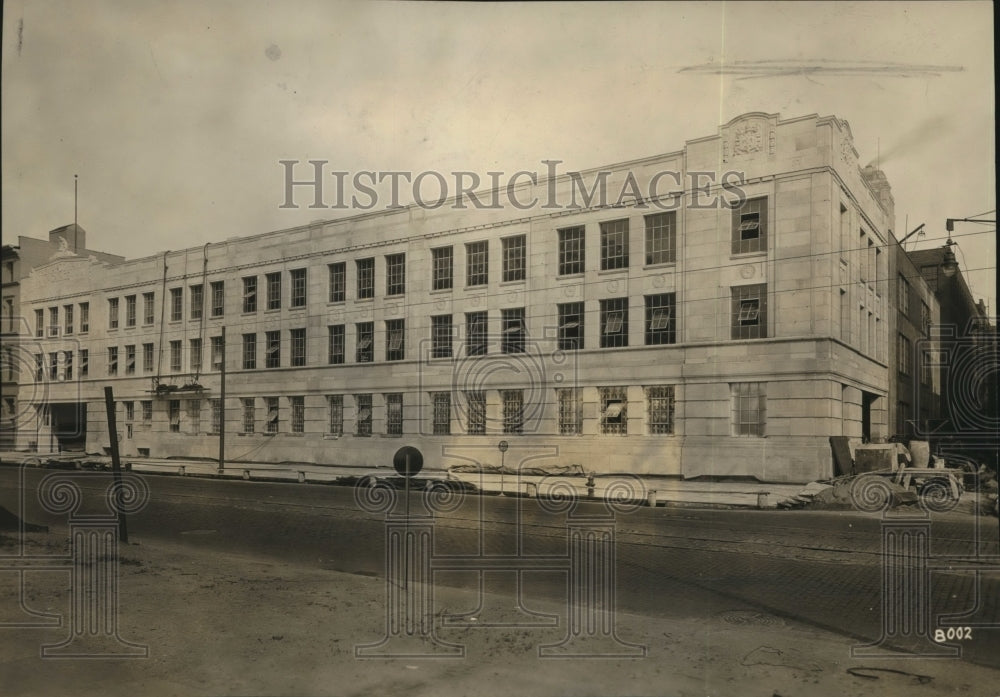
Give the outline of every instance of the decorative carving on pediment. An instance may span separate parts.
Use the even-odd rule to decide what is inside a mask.
[[[733,155],[751,154],[761,151],[763,147],[764,138],[763,129],[759,122],[745,122],[735,127],[733,134]]]

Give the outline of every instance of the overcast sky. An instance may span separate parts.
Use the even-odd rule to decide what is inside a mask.
[[[942,244],[945,218],[973,216],[995,208],[993,9],[988,2],[557,4],[336,3],[326,0],[254,1],[7,0],[4,4],[2,80],[3,232],[38,237],[73,220],[73,174],[80,176],[79,218],[92,248],[132,257],[308,223],[323,216],[317,211],[279,209],[284,193],[281,159],[328,159],[333,170],[541,171],[541,159],[562,159],[561,171],[594,167],[683,148],[684,140],[715,134],[719,125],[744,112],[834,115],[849,120],[862,163],[879,157],[896,199],[897,231],[927,223],[918,249]],[[995,226],[958,224],[959,258],[977,297],[987,297],[995,315]],[[731,74],[751,62],[755,72]]]

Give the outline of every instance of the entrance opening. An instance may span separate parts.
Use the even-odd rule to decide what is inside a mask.
[[[85,403],[51,403],[52,433],[58,443],[60,451],[85,451],[86,441],[86,420],[87,412]]]
[[[865,444],[871,442],[872,406],[878,397],[878,395],[873,393],[862,391],[862,440]]]

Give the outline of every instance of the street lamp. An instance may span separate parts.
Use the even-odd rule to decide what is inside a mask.
[[[505,453],[509,446],[508,442],[505,440],[501,440],[498,444],[498,449],[501,454],[501,489],[500,496],[505,496],[504,489],[504,463]]]

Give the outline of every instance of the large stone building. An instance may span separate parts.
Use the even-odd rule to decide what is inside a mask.
[[[22,449],[59,446],[62,433],[85,432],[88,452],[109,447],[102,388],[111,385],[117,402],[122,451],[127,457],[216,456],[223,419],[229,460],[384,465],[402,444],[416,445],[433,464],[498,461],[497,440],[509,441],[508,467],[537,455],[537,464],[579,464],[595,472],[622,471],[681,476],[746,476],[773,481],[806,481],[833,473],[828,436],[887,437],[889,241],[893,225],[892,197],[884,177],[862,174],[848,124],[835,117],[781,118],[749,112],[672,152],[594,170],[507,187],[517,201],[575,201],[577,205],[469,207],[414,205],[229,240],[110,265],[82,256],[67,256],[35,269],[23,283],[23,300],[38,340],[33,359],[37,418],[17,435]],[[604,202],[585,196],[601,181],[611,196]],[[220,401],[224,362],[226,399]]]

